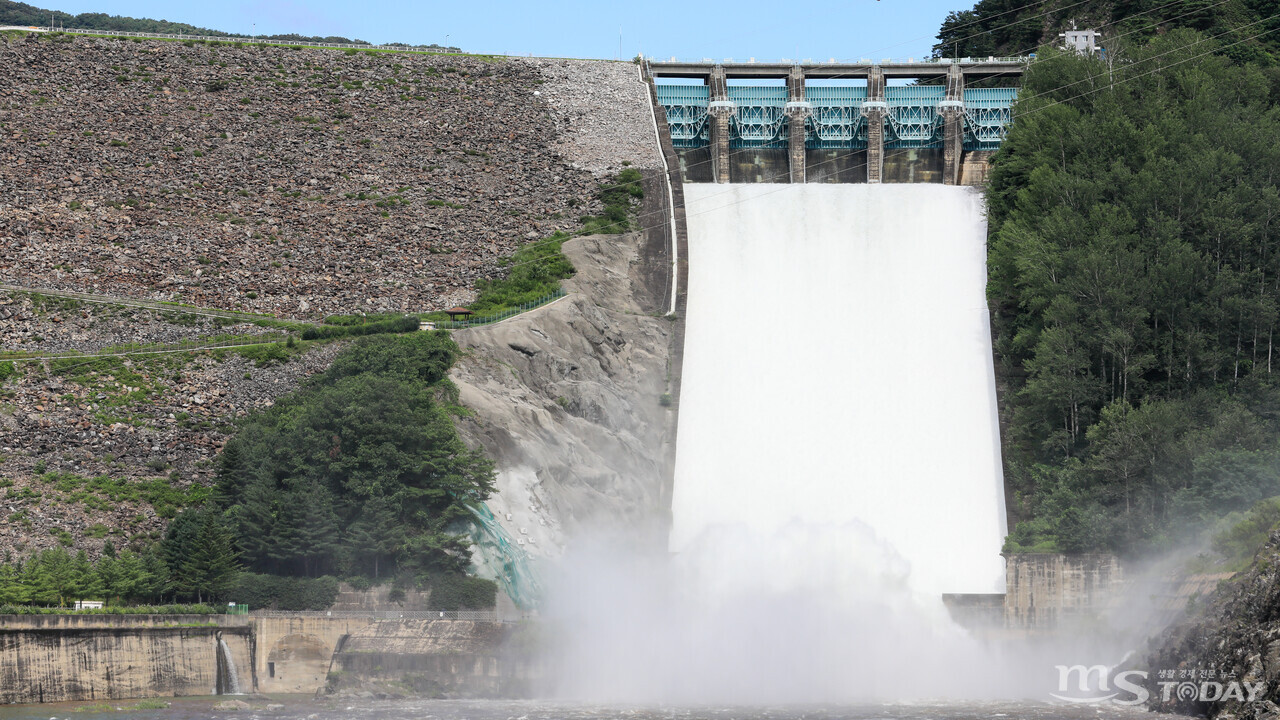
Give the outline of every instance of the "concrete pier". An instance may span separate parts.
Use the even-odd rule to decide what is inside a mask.
[[[791,68],[787,77],[788,99],[786,110],[789,131],[788,151],[790,183],[806,183],[806,120],[810,112],[810,106],[805,97],[805,77],[803,69],[798,65]]]
[[[722,67],[716,66],[709,75],[710,102],[708,110],[711,121],[710,141],[713,176],[716,183],[725,184],[730,183],[730,171],[729,154],[730,132],[729,120],[733,113],[733,107],[728,97],[726,73]]]
[[[879,66],[873,66],[868,72],[867,100],[862,107],[862,112],[867,119],[868,135],[867,160],[867,184],[878,184],[882,182],[884,153],[884,124],[888,109],[885,93],[885,75]]]
[[[944,185],[960,185],[963,154],[963,121],[964,105],[963,101],[964,73],[960,65],[952,65],[948,73],[945,100],[938,106],[944,121]]]

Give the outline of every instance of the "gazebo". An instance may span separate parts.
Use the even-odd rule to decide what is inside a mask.
[[[466,319],[466,317],[474,314],[471,310],[460,307],[457,307],[443,311],[450,316],[451,321],[457,321],[460,319]]]

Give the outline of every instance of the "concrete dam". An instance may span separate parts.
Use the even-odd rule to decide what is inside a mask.
[[[1025,58],[963,59],[920,62],[839,64],[703,63],[651,62],[649,67],[685,182],[848,183],[907,183],[980,184],[985,178],[987,158],[997,149],[1011,121],[1016,88],[998,86],[1020,79]],[[965,86],[979,80],[983,87]]]
[[[701,165],[714,183],[689,182],[698,163],[681,158],[688,241],[687,314],[670,545],[679,554],[727,542],[784,547],[801,535],[814,534],[797,552],[814,559],[859,551],[886,562],[849,560],[851,566],[883,577],[850,579],[871,586],[892,574],[932,607],[943,594],[994,595],[1004,590],[1003,538],[1007,532],[989,315],[986,303],[986,220],[981,192],[960,186],[965,158],[997,149],[1012,119],[1013,88],[965,88],[966,81],[1019,76],[1021,59],[992,60],[852,65],[695,64],[655,63],[650,69],[675,153],[703,149],[711,157]],[[892,148],[935,153],[943,171],[895,182],[884,161]],[[862,157],[862,178],[813,172],[815,151]],[[735,151],[766,167],[769,152],[783,153],[786,178],[740,173]],[[861,84],[814,84],[861,77]],[[673,78],[701,80],[703,84],[670,84]],[[906,78],[916,85],[886,85]]]

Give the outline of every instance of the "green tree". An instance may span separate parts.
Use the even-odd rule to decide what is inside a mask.
[[[1280,385],[1280,362],[1274,346],[1280,299],[1280,198],[1274,178],[1280,147],[1261,138],[1280,136],[1280,74],[1231,60],[1213,39],[1181,29],[1142,45],[1108,47],[1123,64],[1048,49],[1028,68],[1015,110],[1017,120],[994,160],[989,189],[989,289],[1003,406],[1009,425],[1004,437],[1014,526],[1009,547],[1066,547],[1141,553],[1173,544],[1181,534],[1198,532],[1219,516],[1275,493],[1267,479],[1280,444],[1280,416],[1273,411]],[[982,0],[968,19],[953,18],[956,33],[990,28],[986,19],[1013,6]]]
[[[26,571],[24,581],[30,597],[33,602],[64,607],[73,594],[76,582],[74,561],[63,547],[55,547],[44,551],[33,557],[25,566]]]
[[[237,561],[238,552],[235,547],[230,533],[224,526],[219,516],[210,511],[201,513],[194,546],[183,563],[183,575],[191,590],[195,592],[197,602],[203,602],[207,599],[212,600],[223,599],[234,584],[240,568]]]
[[[71,583],[68,592],[74,600],[95,599],[102,596],[103,590],[98,573],[94,565],[89,559],[86,550],[80,550],[72,562],[72,574]]]
[[[479,450],[469,449],[458,436],[452,420],[456,391],[446,377],[458,349],[446,333],[418,333],[395,337],[361,337],[332,363],[330,369],[269,409],[247,419],[229,445],[241,460],[223,465],[228,476],[236,466],[247,475],[242,481],[218,479],[229,492],[224,511],[234,526],[249,567],[257,571],[314,576],[347,568],[376,575],[406,567],[463,573],[469,564],[469,542],[455,530],[458,523],[470,521],[468,506],[485,500],[493,489],[493,465]],[[356,560],[373,560],[372,565],[354,568]]]

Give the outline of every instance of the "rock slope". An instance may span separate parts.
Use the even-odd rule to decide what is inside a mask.
[[[0,245],[0,282],[301,317],[362,311],[436,309],[470,300],[476,280],[500,273],[498,260],[526,242],[578,226],[577,216],[598,211],[596,180],[625,166],[652,167],[659,163],[644,88],[631,64],[353,52],[46,36],[0,41]],[[274,347],[208,353],[0,363],[0,551],[26,552],[61,543],[96,554],[108,538],[117,545],[158,536],[174,509],[212,482],[215,459],[236,418],[268,404],[329,364],[340,343],[297,349]],[[540,434],[542,465],[522,456],[499,455],[505,479],[525,471],[561,476],[567,491],[551,493],[564,518],[583,517],[591,497],[652,503],[654,463],[641,457],[657,436],[641,430],[600,430],[602,413],[618,423],[662,422],[656,399],[662,391],[661,321],[607,309],[607,293],[627,289],[617,285],[564,300],[552,312],[579,307],[578,316],[546,330],[566,343],[556,353],[617,386],[602,390],[572,378],[539,379],[534,390],[555,395],[526,402],[501,394],[525,389],[509,386],[472,394],[489,424],[472,437],[529,437],[520,423],[534,407],[560,414],[558,430],[581,434],[567,440]],[[93,351],[128,342],[165,342],[264,330],[203,317],[0,293],[0,350]],[[484,384],[483,370],[508,361],[484,356],[480,344],[527,321],[457,334],[476,344],[469,376]],[[629,459],[620,467],[605,463],[596,440],[625,439]],[[522,485],[511,481],[501,512],[528,506]],[[637,476],[629,490],[604,488],[619,467]],[[635,418],[622,417],[633,389],[646,404]],[[580,284],[601,260],[579,252]],[[590,246],[619,261],[613,239]],[[110,491],[89,484],[97,476],[111,479]]]
[[[498,492],[488,503],[504,528],[533,556],[557,556],[574,532],[606,526],[613,531],[642,535],[660,530],[653,520],[663,519],[675,416],[663,398],[669,391],[669,363],[675,323],[644,300],[654,296],[645,285],[641,235],[592,236],[565,243],[564,250],[577,268],[577,275],[564,285],[571,295],[551,305],[491,327],[454,333],[466,353],[450,375],[460,389],[461,403],[475,414],[458,425],[465,436],[481,444],[498,463]]]
[[[497,260],[528,240],[575,227],[578,215],[595,210],[595,178],[566,155],[594,147],[582,165],[596,171],[648,160],[638,154],[653,143],[648,119],[634,112],[644,90],[629,63],[574,79],[582,69],[552,62],[513,59],[128,41],[59,36],[0,41],[0,63],[7,77],[0,85],[0,239],[10,251],[0,258],[0,280],[288,315],[441,309],[471,299],[474,280],[498,273]],[[557,99],[575,82],[588,103],[562,107],[539,90],[549,83]],[[588,82],[603,88],[584,93]]]
[[[1155,710],[1231,720],[1273,720],[1280,717],[1280,531],[1273,531],[1268,541],[1258,552],[1250,569],[1221,584],[1200,608],[1154,642],[1147,662],[1153,691],[1151,705]],[[1202,702],[1198,698],[1211,697],[1218,692],[1192,693],[1192,699],[1186,699],[1173,692],[1167,700],[1155,684],[1163,679],[1161,674],[1175,672],[1174,680],[1182,682],[1191,677],[1197,685],[1202,682],[1265,684],[1264,690],[1250,702],[1228,696],[1218,701]]]

